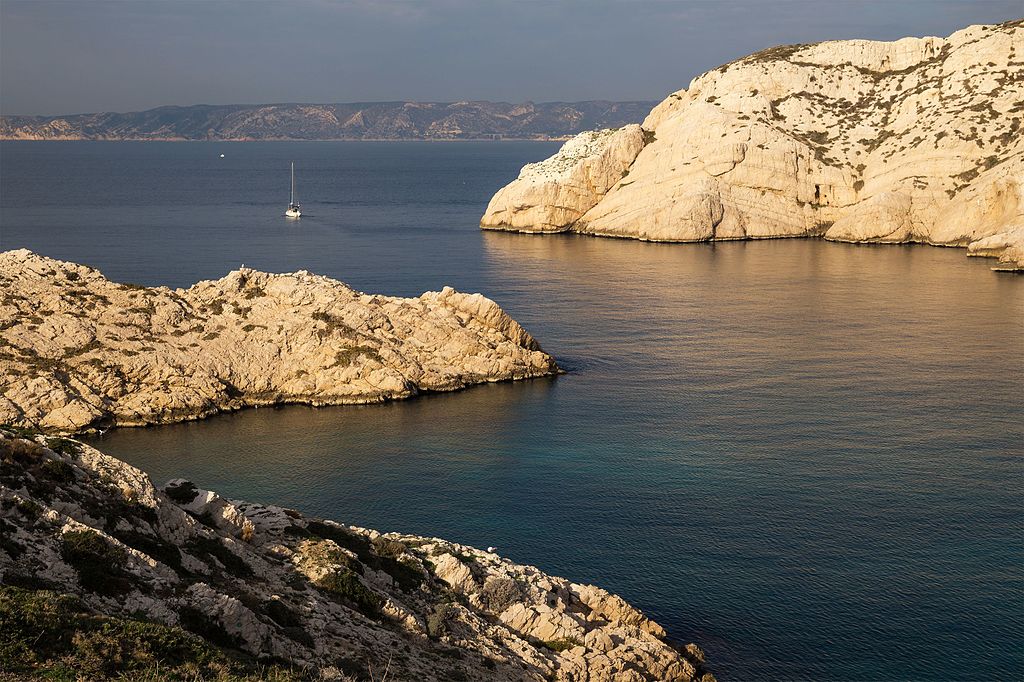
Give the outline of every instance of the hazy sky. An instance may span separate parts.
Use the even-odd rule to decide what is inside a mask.
[[[970,23],[993,23],[1024,16],[1023,0],[275,0],[0,0],[0,112],[7,114],[45,114],[140,110],[164,104],[490,99],[506,100],[660,99],[709,68],[774,44],[849,38],[893,39],[909,35],[945,35]]]

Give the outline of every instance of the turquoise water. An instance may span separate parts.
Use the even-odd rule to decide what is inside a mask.
[[[991,274],[987,260],[965,258],[961,250],[924,247],[865,247],[791,240],[710,245],[663,245],[580,237],[480,233],[475,225],[492,191],[556,146],[544,143],[248,143],[244,144],[6,143],[0,146],[0,245],[93,264],[115,279],[182,286],[244,264],[268,270],[308,269],[338,277],[363,290],[406,295],[450,285],[494,297],[535,335],[570,373],[555,379],[502,384],[384,406],[259,409],[183,425],[109,432],[97,444],[163,480],[182,475],[231,496],[274,502],[359,525],[449,537],[619,592],[665,625],[674,639],[700,642],[721,680],[1021,679],[1024,669],[1024,278]],[[283,220],[290,159],[295,159],[305,217],[297,224]]]

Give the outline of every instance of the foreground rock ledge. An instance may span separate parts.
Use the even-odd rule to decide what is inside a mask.
[[[676,648],[665,641],[665,630],[618,597],[596,587],[577,584],[504,559],[495,554],[438,539],[369,530],[311,518],[289,509],[226,499],[179,479],[157,491],[143,472],[75,440],[44,437],[0,427],[0,619],[7,624],[1,669],[39,673],[61,660],[112,674],[160,661],[162,674],[171,675],[176,666],[214,665],[224,649],[242,652],[253,659],[275,661],[318,678],[376,680],[420,680],[713,681],[703,670],[703,652],[695,645]],[[217,648],[199,657],[197,645],[139,654],[127,639],[141,627],[162,628],[146,647],[195,638],[177,628],[195,633]],[[75,595],[74,617],[51,607],[59,594]],[[19,641],[28,648],[18,655]]]
[[[974,25],[946,37],[907,38],[893,42],[854,40],[777,47],[737,60],[700,76],[655,107],[641,125],[579,134],[548,160],[525,166],[518,178],[494,195],[480,223],[483,228],[542,233],[569,231],[597,235],[672,242],[819,236],[839,242],[914,243],[967,247],[969,255],[999,257],[998,270],[1021,270],[1024,260],[1024,19],[997,25]]]
[[[553,357],[495,303],[479,294],[463,294],[448,288],[411,299],[362,294],[335,280],[305,272],[270,274],[242,268],[217,281],[202,281],[186,290],[141,287],[108,281],[98,270],[21,251],[0,252],[0,422],[70,432],[92,427],[145,425],[181,421],[248,406],[290,403],[317,405],[378,402],[409,397],[425,391],[451,391],[474,384],[551,375],[558,371]]]

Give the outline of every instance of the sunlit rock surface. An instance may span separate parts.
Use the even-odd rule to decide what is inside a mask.
[[[915,242],[963,247],[998,234],[1005,235],[972,252],[1002,258],[999,269],[1020,267],[1024,218],[1024,31],[1020,20],[999,25],[971,26],[944,38],[906,38],[892,43],[857,40],[777,47],[749,56],[702,75],[654,108],[642,125],[642,145],[590,146],[584,133],[548,161],[525,167],[521,176],[497,193],[480,223],[484,228],[550,232],[566,231],[658,241],[686,241],[819,236],[838,241],[893,243]],[[534,168],[558,164],[558,175],[541,180]],[[585,182],[594,166],[605,170],[600,182]],[[606,183],[617,167],[623,172],[613,184]],[[625,128],[608,139],[628,138]]]
[[[149,288],[111,282],[96,270],[19,250],[0,254],[0,422],[63,431],[114,425],[140,425],[180,421],[247,406],[292,403],[318,405],[377,402],[408,397],[427,391],[451,391],[477,383],[543,376],[558,371],[553,358],[542,351],[536,341],[495,303],[479,294],[463,294],[448,288],[409,299],[360,293],[333,279],[304,272],[275,275],[241,268],[216,281],[202,281],[187,289]]]
[[[178,478],[158,490],[140,470],[79,442],[0,429],[0,585],[75,595],[94,616],[181,627],[218,646],[260,660],[273,660],[326,679],[381,679],[418,680],[713,681],[698,646],[675,647],[666,641],[663,629],[618,597],[594,586],[577,584],[507,560],[495,554],[435,538],[380,532],[307,517],[291,509],[227,499]],[[18,626],[4,633],[5,642],[32,639],[39,625],[23,612],[12,619]],[[126,631],[123,625],[104,631],[105,665],[120,665],[114,644]],[[93,649],[69,623],[66,642],[46,642],[47,648]],[[8,662],[30,672],[46,665],[26,659]]]

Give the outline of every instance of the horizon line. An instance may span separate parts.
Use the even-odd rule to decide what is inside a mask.
[[[528,99],[520,101],[479,99],[441,100],[366,100],[325,102],[299,101],[283,102],[211,104],[207,103],[179,104],[163,104],[147,108],[126,111],[104,110],[54,114],[20,114],[0,113],[0,118],[57,118],[109,114],[118,114],[123,115],[144,113],[161,109],[182,109],[206,107],[212,108],[229,107],[315,106],[370,105],[392,104],[452,105],[464,103],[468,104],[479,103],[516,105],[579,104],[601,102],[612,104],[646,104],[661,102],[663,98],[645,99],[607,99],[603,98],[568,100],[538,100]]]

